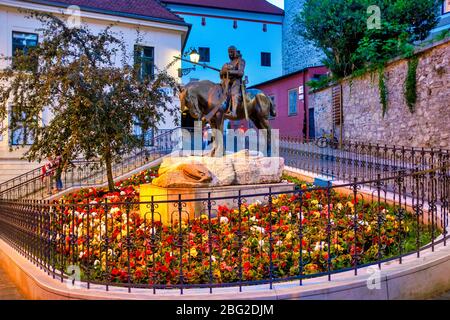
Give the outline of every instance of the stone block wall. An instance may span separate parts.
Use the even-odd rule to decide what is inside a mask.
[[[404,88],[408,65],[407,60],[403,59],[393,61],[386,67],[385,72],[388,101],[387,113],[383,118],[378,86],[378,72],[365,74],[361,77],[342,81],[343,91],[344,139],[349,140],[392,145],[450,149],[450,38],[418,52],[419,56],[419,63],[417,71],[417,101],[414,114],[410,112],[404,97]],[[315,108],[316,133],[323,129],[329,132],[332,125],[331,120],[331,101],[332,91],[331,87],[310,95],[311,107]]]
[[[302,38],[299,35],[295,25],[295,19],[303,7],[305,0],[285,0],[285,16],[283,26],[283,73],[288,74],[312,66],[317,66],[322,65],[321,61],[323,57],[321,51],[317,49]]]

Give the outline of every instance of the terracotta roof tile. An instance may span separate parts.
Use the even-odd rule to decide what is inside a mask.
[[[97,10],[108,11],[112,13],[143,16],[146,17],[183,22],[184,20],[169,10],[157,0],[26,0],[24,1],[54,5],[77,5],[86,10],[90,9]]]

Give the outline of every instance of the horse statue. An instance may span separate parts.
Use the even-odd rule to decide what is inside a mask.
[[[249,120],[251,120],[257,129],[266,129],[268,133],[267,138],[267,144],[270,149],[271,137],[271,127],[269,121],[269,116],[274,117],[276,116],[275,106],[271,99],[259,89],[250,89],[246,91],[245,97],[241,98],[237,110],[237,117],[233,118],[227,114],[223,107],[224,104],[225,90],[221,84],[217,84],[207,80],[191,82],[183,87],[179,93],[182,114],[189,113],[195,120],[201,120],[204,122],[208,122],[213,130],[212,148],[209,156],[215,156],[219,148],[218,140],[214,133],[220,132],[223,138],[224,119],[235,120],[241,120],[245,119],[247,114]],[[243,99],[247,99],[245,105]],[[246,104],[247,112],[244,110]]]

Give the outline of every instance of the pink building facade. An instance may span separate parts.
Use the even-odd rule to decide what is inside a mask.
[[[306,84],[308,81],[321,76],[327,74],[328,70],[325,66],[308,68],[274,79],[256,85],[252,87],[261,90],[274,100],[276,107],[277,116],[270,120],[272,128],[280,130],[280,136],[301,137],[310,139],[314,137],[314,109],[309,106],[308,96],[309,88]]]

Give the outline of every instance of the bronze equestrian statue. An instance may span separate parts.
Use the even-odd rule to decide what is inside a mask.
[[[275,107],[271,99],[265,94],[261,90],[255,89],[246,90],[245,98],[242,94],[242,84],[243,68],[245,68],[245,62],[239,61],[240,57],[235,47],[230,47],[229,51],[231,60],[236,62],[229,64],[225,64],[221,72],[222,81],[220,85],[207,80],[202,81],[192,82],[184,86],[180,93],[181,113],[189,113],[192,118],[206,122],[209,122],[213,132],[219,132],[223,135],[223,127],[225,119],[234,120],[242,120],[246,118],[246,113],[257,129],[266,129],[268,133],[267,140],[267,144],[270,149],[271,139],[269,117],[276,117]],[[216,137],[213,136],[213,146],[210,155],[215,156],[219,146]],[[228,101],[231,100],[232,112],[228,114]],[[235,110],[233,111],[233,102]]]

